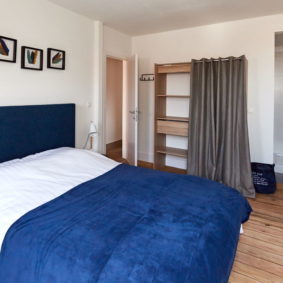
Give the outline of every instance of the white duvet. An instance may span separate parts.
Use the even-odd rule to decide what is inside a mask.
[[[60,148],[29,156],[23,159],[10,161],[11,162],[0,163],[0,248],[5,235],[11,225],[18,219],[26,213],[35,208],[55,198],[76,186],[84,182],[100,176],[120,164],[97,153],[85,150],[66,148]]]

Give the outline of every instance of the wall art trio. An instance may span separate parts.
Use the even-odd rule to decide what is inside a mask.
[[[43,61],[44,53],[43,49],[33,48],[34,47],[21,46],[21,68],[25,69],[43,71]],[[8,37],[0,36],[0,61],[16,63],[17,59],[17,40]],[[57,49],[51,48],[47,48],[47,68],[61,70],[65,70],[65,65],[66,55],[65,51]]]

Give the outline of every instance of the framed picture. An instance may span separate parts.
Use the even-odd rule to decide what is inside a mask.
[[[43,51],[44,50],[35,48],[24,46],[22,46],[21,55],[21,68],[25,69],[36,70],[40,71],[43,70]]]
[[[48,48],[47,51],[47,68],[62,70],[65,70],[65,51],[51,48]]]
[[[17,48],[17,40],[10,38],[2,36],[0,36],[0,61],[11,62],[9,63],[14,63],[16,62]]]

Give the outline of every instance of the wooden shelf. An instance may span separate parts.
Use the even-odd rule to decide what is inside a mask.
[[[182,169],[174,167],[162,165],[158,166],[160,165],[155,164],[154,168],[158,170],[164,171],[172,173],[183,174],[187,174],[187,170]]]
[[[191,67],[190,63],[179,63],[175,64],[169,64],[157,65],[157,73],[161,74],[174,73],[188,73],[191,71]]]
[[[161,95],[157,95],[157,97],[172,98],[190,98],[190,96],[188,95],[163,95],[159,94]]]
[[[164,134],[180,136],[184,136],[184,137],[188,136],[188,122],[179,121],[157,120],[156,130],[156,134]],[[157,147],[161,146],[165,146],[165,139],[164,141]]]
[[[159,148],[155,151],[161,154],[166,154],[179,157],[185,157],[186,159],[187,155],[187,150],[183,149],[168,147],[163,147]]]
[[[188,122],[189,120],[190,119],[186,117],[182,117],[166,116],[159,116],[161,117],[157,117],[157,120],[169,121],[184,122]]]

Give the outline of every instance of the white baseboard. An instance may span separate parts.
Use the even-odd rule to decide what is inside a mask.
[[[278,173],[283,173],[283,165],[275,165],[275,172]]]
[[[275,172],[279,173],[283,173],[283,153],[276,153],[274,154],[275,168]]]

